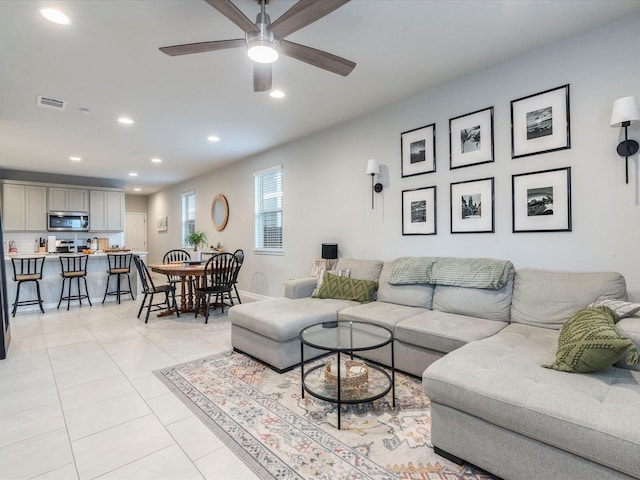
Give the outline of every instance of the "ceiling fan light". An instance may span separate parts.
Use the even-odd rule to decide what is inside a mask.
[[[43,17],[52,22],[63,25],[67,25],[71,23],[70,18],[62,12],[58,10],[51,8],[44,8],[39,11]]]
[[[279,54],[277,50],[271,45],[267,42],[263,41],[256,41],[248,46],[247,53],[250,59],[256,62],[261,63],[272,63],[279,59]]]

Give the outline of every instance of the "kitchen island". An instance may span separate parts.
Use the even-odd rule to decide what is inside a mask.
[[[11,258],[21,258],[41,256],[45,258],[43,269],[43,277],[40,281],[40,288],[45,310],[57,307],[62,287],[60,254],[33,253],[27,254],[5,255],[5,266],[7,282],[7,298],[10,310],[15,300],[17,282],[13,282],[13,272]],[[86,280],[91,303],[98,304],[102,302],[106,286],[108,264],[107,253],[98,252],[88,255]],[[27,283],[21,286],[21,300],[29,298],[36,298],[35,285]],[[138,293],[139,287],[138,275],[132,260],[130,278],[133,291]],[[16,315],[17,318],[21,312],[39,310],[37,305],[18,307]],[[137,254],[146,262],[147,251],[125,252]],[[115,302],[115,296],[108,296],[105,302]],[[126,294],[121,300],[125,301],[130,297]],[[71,306],[78,306],[78,302],[74,301]],[[89,303],[83,300],[83,307]],[[112,282],[115,286],[115,277]]]

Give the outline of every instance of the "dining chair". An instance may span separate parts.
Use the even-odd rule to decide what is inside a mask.
[[[205,274],[203,280],[203,286],[196,289],[196,298],[195,317],[197,317],[200,310],[204,308],[205,316],[205,324],[208,323],[209,313],[212,306],[215,308],[219,306],[223,314],[225,305],[234,306],[232,295],[236,271],[238,262],[235,255],[231,253],[219,253],[208,260],[204,268]],[[225,304],[225,299],[229,299],[229,304]]]
[[[42,278],[43,267],[45,258],[41,255],[40,257],[18,258],[11,257],[13,272],[13,279],[17,284],[16,296],[13,305],[12,316],[15,316],[18,306],[34,305],[38,304],[42,313],[44,313],[43,302],[41,295],[39,282]],[[37,299],[20,300],[20,289],[22,284],[31,282],[35,283],[35,291]]]
[[[147,267],[138,254],[135,254],[133,259],[141,281],[142,287],[142,291],[144,295],[137,317],[138,319],[145,305],[147,309],[145,320],[145,324],[148,322],[149,316],[152,311],[169,310],[173,310],[179,318],[180,314],[177,304],[175,293],[176,289],[175,285],[169,284],[156,286],[153,281],[149,271]],[[164,301],[154,304],[153,299],[155,294],[164,294]],[[147,298],[149,298],[148,304],[146,304]],[[172,302],[170,304],[170,294]]]
[[[165,253],[162,263],[164,264],[175,263],[180,263],[192,260],[191,257],[187,251],[179,249],[174,249]],[[174,275],[167,275],[167,279],[168,283],[175,286],[177,283],[181,282],[181,277]]]
[[[237,289],[237,281],[239,272],[244,260],[245,255],[243,249],[238,249],[232,254],[235,256],[237,263],[236,271],[235,272],[233,282],[233,288],[235,296],[240,304],[242,303]]]

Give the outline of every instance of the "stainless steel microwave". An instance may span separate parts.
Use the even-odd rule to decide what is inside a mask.
[[[89,231],[89,216],[87,212],[48,211],[48,231]]]

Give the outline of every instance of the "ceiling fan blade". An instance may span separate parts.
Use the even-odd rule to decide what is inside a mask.
[[[253,22],[247,17],[229,0],[204,0],[210,5],[221,13],[245,32],[249,33],[252,32],[259,32],[259,30]]]
[[[272,64],[265,64],[254,62],[253,76],[253,80],[254,92],[258,92],[267,91],[271,90],[272,82]]]
[[[198,53],[233,48],[247,45],[245,39],[233,39],[235,40],[212,41],[187,44],[164,47],[159,48],[164,53],[171,56],[175,56]]]
[[[301,0],[288,10],[270,25],[269,29],[279,38],[283,38],[304,27],[320,19],[350,1],[351,0]]]
[[[286,40],[282,40],[280,46],[280,52],[283,54],[322,69],[345,76],[349,75],[356,65],[356,63],[338,56],[319,50],[292,42]]]

